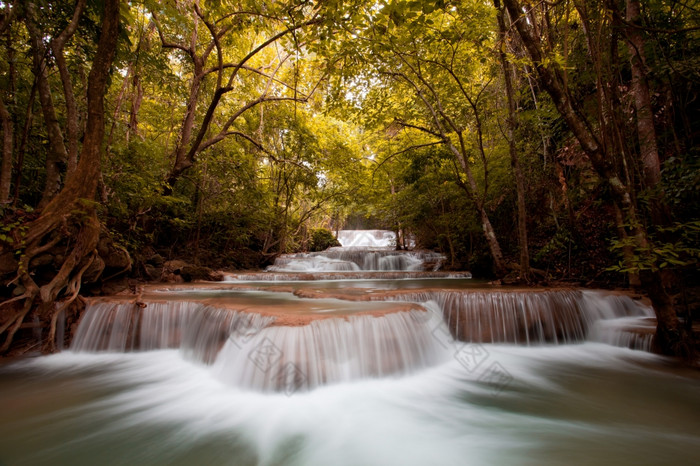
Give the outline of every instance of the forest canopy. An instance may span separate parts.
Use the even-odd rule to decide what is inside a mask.
[[[510,282],[594,284],[643,286],[651,295],[663,333],[658,340],[665,351],[678,353],[683,332],[678,319],[685,288],[697,280],[700,231],[700,118],[700,8],[691,2],[667,0],[457,1],[76,0],[0,1],[0,117],[2,125],[0,276],[5,286],[0,320],[1,352],[9,349],[13,336],[32,312],[48,323],[82,293],[106,293],[113,279],[160,279],[165,261],[184,260],[196,267],[243,269],[262,268],[281,253],[313,250],[332,243],[325,230],[379,228],[397,231],[397,249],[413,244],[445,253],[448,267]]]

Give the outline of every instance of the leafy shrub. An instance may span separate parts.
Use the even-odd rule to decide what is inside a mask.
[[[337,239],[334,235],[333,232],[325,228],[313,229],[311,235],[311,239],[309,243],[309,251],[315,252],[322,251],[330,247],[341,246],[340,242]]]

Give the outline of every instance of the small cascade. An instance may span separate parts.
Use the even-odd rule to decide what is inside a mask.
[[[245,388],[268,391],[306,390],[320,385],[373,377],[410,373],[446,360],[449,356],[449,344],[436,338],[433,333],[438,326],[445,327],[436,310],[431,313],[416,305],[387,306],[384,312],[373,303],[360,308],[374,309],[373,313],[346,314],[336,317],[323,311],[313,319],[290,320],[262,313],[255,309],[237,310],[194,301],[147,301],[139,305],[121,300],[114,302],[90,302],[71,346],[73,352],[124,352],[178,349],[186,359],[211,366],[214,373],[227,383]],[[450,335],[445,328],[441,335]]]
[[[248,339],[229,338],[213,366],[214,373],[223,380],[234,385],[264,391],[279,391],[292,392],[312,389],[321,385],[351,381],[359,379],[405,374],[446,361],[451,355],[447,345],[435,336],[435,326],[426,312],[416,310],[408,312],[398,312],[380,316],[362,315],[312,321],[309,325],[294,327],[270,326]]]
[[[591,328],[588,340],[608,344],[613,346],[624,347],[637,350],[651,352],[653,339],[656,329],[656,320],[650,317],[629,317],[610,320],[603,320],[596,322]]]
[[[376,295],[365,299],[387,299],[412,302],[435,302],[442,312],[447,326],[455,339],[468,342],[501,342],[525,345],[537,345],[549,343],[564,344],[583,341],[588,339],[629,346],[624,338],[617,340],[611,335],[615,329],[629,328],[628,318],[647,319],[654,315],[651,308],[626,296],[594,291],[562,290],[543,290],[524,291],[448,290],[393,293],[387,296]],[[615,326],[607,322],[617,322],[621,318],[627,326]],[[609,330],[605,334],[599,322],[605,322]],[[591,332],[591,328],[597,328],[596,332]]]
[[[320,252],[310,253],[286,254],[276,258],[274,265],[265,269],[269,272],[340,272],[363,271],[422,271],[427,269],[438,270],[444,260],[443,255],[429,251],[397,251],[390,249],[372,249],[356,247],[347,248],[337,247]]]
[[[272,322],[275,318],[254,313],[240,312],[228,309],[220,309],[201,303],[185,301],[172,301],[168,302],[150,302],[143,308],[132,303],[116,302],[102,302],[88,305],[71,346],[71,351],[82,352],[97,352],[101,351],[116,352],[145,351],[170,348],[179,348],[187,358],[209,364],[213,361],[227,338],[235,331],[242,334],[258,331]]]
[[[337,238],[343,247],[387,248],[392,248],[396,246],[396,235],[393,231],[383,230],[339,230]]]
[[[395,235],[392,231],[376,230],[341,230],[337,236],[343,247],[334,247],[320,252],[308,253],[286,254],[276,258],[275,263],[267,268],[266,272],[290,272],[303,273],[326,272],[354,272],[363,271],[386,272],[397,271],[410,272],[425,271],[429,270],[436,271],[440,268],[445,259],[444,255],[429,251],[394,251]]]

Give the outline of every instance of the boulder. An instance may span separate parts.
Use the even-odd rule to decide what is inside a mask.
[[[100,237],[97,248],[100,256],[104,260],[105,268],[114,271],[130,269],[132,264],[131,258],[128,252],[123,247],[118,245],[108,236],[103,236]]]
[[[144,270],[145,278],[154,281],[161,279],[164,270],[163,267],[157,267],[147,263],[144,266]]]
[[[187,265],[180,270],[180,274],[186,282],[201,280],[210,280],[213,274],[213,270],[207,267],[191,265]]]
[[[151,256],[146,260],[146,264],[147,264],[155,268],[163,268],[165,263],[165,260],[162,255],[156,253],[152,256]]]

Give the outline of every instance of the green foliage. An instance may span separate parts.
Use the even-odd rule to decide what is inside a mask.
[[[311,231],[311,238],[309,244],[309,251],[315,252],[322,251],[331,247],[335,247],[341,245],[333,233],[333,232],[325,228],[318,228]]]
[[[194,257],[224,266],[254,267],[278,253],[330,245],[328,230],[347,226],[386,228],[411,234],[419,247],[435,248],[448,254],[451,267],[471,267],[487,255],[476,205],[484,206],[509,261],[517,261],[516,198],[505,125],[507,110],[499,51],[511,62],[518,110],[517,150],[527,178],[527,204],[533,264],[561,274],[565,263],[584,264],[591,255],[610,265],[606,239],[612,236],[613,213],[605,208],[609,196],[547,94],[537,84],[532,65],[511,27],[507,41],[500,41],[491,1],[333,0],[312,5],[304,1],[199,2],[200,18],[189,2],[148,1],[122,4],[122,33],[106,99],[106,124],[100,205],[86,205],[73,213],[80,216],[97,206],[101,219],[132,254]],[[642,192],[636,137],[625,137],[620,149],[628,158],[611,160],[616,169],[626,166],[652,247],[638,248],[633,239],[613,241],[612,252],[634,249],[632,263],[622,261],[610,270],[626,271],[697,266],[697,223],[700,216],[700,158],[693,142],[698,132],[698,69],[697,13],[655,0],[645,4],[645,27],[670,31],[660,35],[645,29],[648,74],[663,163],[662,186]],[[618,102],[606,125],[620,125],[615,134],[634,135],[635,117],[629,92],[630,67],[623,35],[613,31],[611,14],[597,3],[585,3],[589,30],[598,32],[601,68],[594,67],[578,5],[567,1],[532,4],[532,17],[549,14],[540,31],[547,46],[543,65],[565,71],[571,97],[594,128],[599,127],[596,80],[610,83],[610,98]],[[23,142],[18,205],[38,206],[44,186],[49,139],[37,96],[30,102],[34,79],[28,33],[20,13],[5,32],[8,46],[0,50],[0,94],[15,124],[14,163]],[[295,30],[253,56],[231,81],[202,139],[206,142],[224,130],[226,136],[201,151],[169,195],[165,180],[173,166],[187,110],[194,107],[193,138],[198,133],[216,90],[219,54],[203,19],[224,33],[219,40],[225,86],[233,66],[270,37],[313,18],[315,24]],[[86,119],[85,85],[97,38],[102,4],[91,0],[65,52],[81,123]],[[47,43],[70,21],[75,1],[37,2]],[[67,119],[62,82],[51,53],[45,59],[60,128],[66,129]],[[7,212],[0,236],[4,248],[20,242],[22,221]],[[651,221],[652,206],[661,199],[669,205],[672,227],[660,228]],[[202,80],[192,103],[189,98],[197,65],[210,72]],[[195,63],[189,51],[162,45],[160,33],[165,41],[192,46],[203,62]],[[274,97],[284,100],[255,104],[257,99]],[[462,160],[448,145],[463,152]],[[23,123],[30,124],[23,141]]]
[[[534,258],[535,263],[547,263],[555,256],[567,253],[575,243],[574,242],[570,231],[566,228],[560,228],[544,247],[540,248],[535,255]]]
[[[629,237],[623,240],[617,239],[612,240],[611,250],[622,252],[626,248],[633,250],[633,255],[622,260],[618,264],[611,266],[609,270],[627,273],[638,273],[642,271],[655,271],[668,268],[683,268],[687,267],[696,270],[700,262],[700,220],[681,223],[677,222],[671,227],[658,228],[657,233],[648,244],[640,246],[635,237]],[[654,239],[669,237],[675,238],[673,242],[666,242],[661,239]]]

